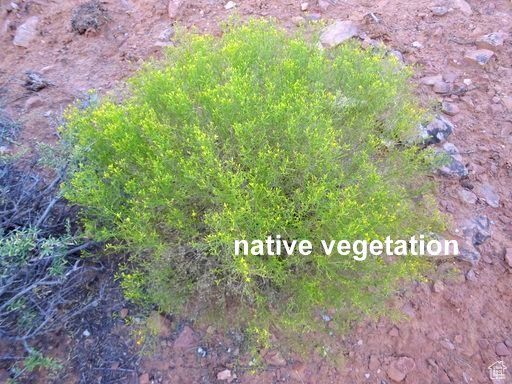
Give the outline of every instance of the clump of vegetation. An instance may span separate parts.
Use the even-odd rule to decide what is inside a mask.
[[[318,245],[320,240],[406,238],[438,228],[440,220],[428,196],[429,186],[425,178],[431,162],[430,153],[412,145],[422,115],[408,84],[410,73],[391,55],[362,49],[357,43],[348,43],[327,52],[300,35],[292,37],[269,22],[255,21],[227,27],[222,37],[183,35],[181,44],[170,49],[165,60],[149,65],[131,80],[131,95],[120,104],[108,99],[88,109],[69,112],[63,137],[72,144],[75,168],[65,189],[66,198],[84,207],[82,216],[87,235],[117,251],[129,251],[132,257],[121,276],[126,296],[138,304],[156,303],[163,311],[176,311],[193,302],[212,308],[232,304],[241,319],[250,322],[271,319],[275,324],[308,325],[320,310],[335,308],[339,313],[373,313],[402,278],[417,276],[421,261],[411,257],[390,261],[382,257],[356,262],[350,256],[324,255],[319,249],[309,256],[235,256],[235,239],[262,239],[279,234],[284,240],[307,239]]]

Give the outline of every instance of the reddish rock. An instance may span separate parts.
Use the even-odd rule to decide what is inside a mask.
[[[477,39],[476,44],[479,49],[485,49],[497,52],[504,44],[507,34],[502,32],[494,32],[483,36]]]
[[[229,369],[225,369],[217,374],[217,380],[224,381],[230,380],[234,378],[233,377],[231,372]]]
[[[171,19],[175,19],[178,15],[180,9],[183,2],[183,0],[170,0],[168,6],[168,15]]]
[[[448,102],[443,102],[442,105],[442,112],[450,116],[453,116],[459,113],[459,107],[455,104]]]
[[[320,37],[321,44],[325,47],[332,48],[353,37],[357,36],[359,32],[358,28],[353,22],[348,20],[344,21],[339,21],[339,20],[325,28]]]
[[[482,67],[489,63],[490,61],[494,56],[495,55],[493,51],[485,49],[479,49],[475,50],[467,51],[464,57],[464,61],[469,64],[473,64]]]
[[[143,374],[139,376],[139,384],[149,384],[150,382],[150,378],[148,373],[143,373]]]
[[[393,361],[388,368],[387,373],[390,379],[396,382],[400,382],[404,380],[410,372],[416,368],[416,365],[413,359],[409,357],[401,357],[398,359]]]
[[[495,351],[498,356],[510,356],[511,354],[510,350],[507,347],[504,342],[499,342],[495,347]]]
[[[39,18],[37,16],[33,16],[28,18],[25,22],[17,28],[15,36],[13,40],[13,44],[25,48],[29,48],[30,44],[35,38],[37,34],[37,27],[39,22]]]
[[[185,326],[178,337],[174,342],[174,347],[180,349],[186,349],[195,347],[197,340],[194,332],[189,326]]]
[[[373,371],[377,370],[380,366],[381,362],[380,364],[379,358],[375,355],[371,355],[369,359],[369,361],[368,368]]]

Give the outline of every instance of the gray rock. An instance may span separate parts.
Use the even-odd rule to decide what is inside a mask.
[[[337,46],[345,41],[358,35],[359,29],[356,24],[349,20],[343,21],[338,20],[324,29],[320,37],[320,43],[325,47],[331,48]]]
[[[452,0],[451,2],[451,6],[454,8],[461,10],[464,14],[468,16],[472,15],[473,12],[471,6],[464,0]]]
[[[479,195],[481,195],[488,205],[494,208],[498,208],[500,203],[500,199],[493,186],[488,183],[485,183],[476,188]]]
[[[488,64],[495,55],[493,51],[486,49],[476,49],[478,50],[473,50],[465,52],[464,60],[466,63],[476,65],[482,67]]]
[[[454,127],[452,123],[440,116],[426,126],[420,126],[420,130],[422,131],[422,135],[424,139],[423,142],[424,145],[428,145],[440,143],[446,140],[454,131]]]
[[[495,351],[498,356],[510,356],[511,354],[510,350],[507,347],[504,342],[499,342],[495,347]]]
[[[443,81],[438,81],[440,82],[436,82],[433,86],[433,90],[435,93],[442,94],[447,94],[451,92],[452,90],[452,85]]]
[[[450,116],[453,116],[459,113],[460,111],[459,107],[456,104],[444,101],[442,104],[442,112]]]
[[[37,28],[39,21],[39,17],[35,16],[30,17],[22,24],[17,28],[13,41],[14,45],[26,48],[30,47],[30,44],[37,34]]]
[[[28,70],[26,73],[27,77],[25,84],[25,88],[32,91],[37,92],[45,88],[50,85],[50,82],[43,78],[42,75],[37,72]]]
[[[457,177],[461,178],[467,176],[469,173],[465,165],[463,164],[462,159],[457,148],[451,143],[445,143],[443,146],[445,153],[449,156],[448,163],[439,168],[440,173],[446,176],[453,177]]]
[[[475,225],[473,229],[473,234],[472,239],[473,245],[477,246],[483,244],[486,240],[490,238],[491,234],[490,233],[490,223],[489,219],[485,216],[481,215],[482,216],[477,216],[474,220]]]
[[[479,264],[478,263],[481,258],[481,255],[476,249],[467,247],[461,247],[459,250],[459,255],[456,257],[460,260],[468,262],[473,265]]]
[[[482,36],[476,40],[477,48],[481,49],[490,50],[495,52],[500,49],[504,45],[505,41],[508,36],[505,32],[494,32],[489,34]]]
[[[449,11],[449,8],[448,8],[444,6],[436,6],[431,9],[433,15],[436,16],[442,16],[446,15]]]

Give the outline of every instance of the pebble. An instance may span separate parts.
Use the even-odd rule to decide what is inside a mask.
[[[403,381],[411,371],[415,369],[416,365],[413,359],[409,357],[401,357],[398,359],[393,361],[388,368],[387,373],[390,379],[394,381],[399,382]]]
[[[419,49],[423,47],[423,46],[420,42],[416,41],[415,41],[411,44],[413,48]]]
[[[150,378],[148,373],[144,373],[139,376],[139,384],[149,384],[150,382]]]
[[[36,16],[32,16],[27,19],[24,23],[17,28],[13,41],[13,44],[24,48],[29,48],[30,44],[37,34],[37,27],[40,19]]]
[[[468,247],[461,247],[459,250],[459,255],[456,257],[460,260],[468,262],[473,265],[479,264],[478,263],[481,258],[481,254],[475,249],[472,249]]]
[[[206,349],[202,347],[198,347],[196,351],[197,355],[200,357],[204,358],[206,357],[208,353],[207,354],[207,349]]]
[[[433,15],[436,16],[442,16],[446,15],[449,11],[449,10],[447,7],[443,6],[436,6],[431,9]]]
[[[512,267],[512,248],[507,248],[505,254],[505,260],[507,264],[511,269]]]
[[[476,49],[478,50],[473,50],[465,52],[464,61],[469,64],[475,64],[481,67],[482,67],[489,63],[490,61],[494,56],[495,55],[493,51],[486,49]]]
[[[217,380],[224,381],[233,379],[233,377],[231,371],[228,369],[226,369],[218,373],[217,374]]]
[[[476,275],[473,269],[470,269],[466,274],[466,279],[467,281],[471,281],[473,282],[477,280]]]
[[[369,358],[369,363],[368,368],[373,371],[377,370],[379,368],[380,364],[379,358],[375,355],[371,355]]]
[[[169,18],[174,19],[178,16],[179,11],[183,2],[183,0],[170,0],[168,6],[168,14]]]
[[[83,331],[82,335],[85,337],[90,337],[91,335],[90,331],[86,329],[86,330]]]
[[[436,293],[440,293],[444,291],[444,285],[442,281],[438,280],[436,280],[433,285],[433,291]]]
[[[445,339],[444,339],[440,341],[441,346],[446,349],[449,350],[454,350],[455,348],[455,346],[449,340]]]
[[[483,244],[486,240],[490,238],[490,222],[487,216],[477,216],[474,220],[475,226],[473,229],[473,234],[472,239],[473,245],[477,246]]]
[[[510,356],[511,354],[510,350],[508,348],[505,344],[504,342],[499,342],[495,347],[495,353],[499,356]]]
[[[482,36],[476,40],[477,48],[482,49],[490,50],[495,52],[500,49],[504,45],[507,35],[506,33],[500,32],[495,32]]]
[[[174,347],[180,349],[187,349],[192,347],[195,346],[195,345],[197,341],[194,332],[189,326],[185,326],[178,337],[174,342]]]
[[[229,10],[235,8],[237,4],[233,1],[229,1],[225,4],[224,8],[227,10]]]
[[[302,3],[301,4],[301,11],[307,11],[309,7],[309,3],[305,2],[304,2]]]
[[[359,29],[356,24],[349,20],[343,21],[338,20],[324,29],[320,37],[320,41],[323,46],[326,47],[332,48],[353,37],[357,36],[359,32]]]
[[[436,82],[433,86],[433,90],[435,93],[442,94],[446,94],[451,92],[452,90],[452,85],[443,81],[439,81],[441,82]]]
[[[423,84],[432,86],[438,82],[442,82],[443,80],[443,79],[442,75],[439,74],[437,75],[426,76],[420,79],[420,82]]]
[[[512,112],[512,96],[503,96],[501,100],[505,108],[510,112]]]
[[[331,4],[329,1],[324,0],[319,0],[318,3],[319,8],[323,11],[326,12]]]
[[[460,111],[459,107],[456,104],[445,101],[442,104],[442,112],[450,116],[453,116],[459,113]]]
[[[452,0],[451,2],[452,4],[451,5],[456,8],[461,10],[464,14],[468,16],[472,15],[473,12],[471,6],[464,0]]]

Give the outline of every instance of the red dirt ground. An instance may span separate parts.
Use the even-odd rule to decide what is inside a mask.
[[[146,357],[132,382],[193,383],[214,383],[219,372],[229,368],[240,383],[391,383],[390,368],[402,356],[413,358],[414,365],[403,382],[411,384],[436,383],[492,383],[487,367],[499,359],[509,367],[506,380],[493,383],[512,383],[512,269],[505,259],[506,248],[512,248],[512,4],[509,0],[431,0],[357,0],[310,1],[306,12],[301,11],[301,1],[281,0],[239,0],[235,9],[244,17],[253,16],[274,17],[284,26],[294,29],[299,17],[329,21],[335,19],[351,19],[370,37],[402,52],[407,64],[415,65],[420,92],[426,100],[449,101],[458,107],[460,112],[449,118],[456,126],[456,132],[447,140],[458,146],[470,176],[463,181],[439,176],[439,206],[451,216],[450,235],[463,240],[467,237],[464,228],[476,215],[486,215],[491,222],[491,238],[478,247],[482,257],[476,267],[458,260],[439,264],[436,279],[445,284],[418,283],[404,289],[392,304],[405,315],[402,321],[361,322],[352,333],[334,340],[334,356],[303,358],[283,352],[284,362],[279,356],[265,357],[274,364],[254,373],[236,368],[237,352],[213,343],[223,340],[198,327],[185,332],[173,330],[162,336],[153,356]],[[79,35],[71,30],[71,15],[79,0],[17,0],[15,10],[10,1],[0,0],[0,86],[4,91],[0,96],[8,112],[25,125],[20,142],[29,148],[40,142],[56,142],[58,124],[63,108],[93,88],[102,93],[123,87],[120,82],[137,69],[144,58],[159,55],[162,49],[161,34],[175,22],[188,28],[195,27],[200,31],[218,33],[218,24],[234,11],[224,9],[224,3],[216,0],[183,1],[173,20],[169,17],[167,0],[108,0],[102,2],[110,18],[98,32]],[[481,35],[499,31],[509,33],[509,38],[496,51],[496,57],[484,67],[469,64],[463,60],[465,52],[475,49],[475,42]],[[463,94],[439,95],[418,80],[425,76],[438,74],[459,87],[472,80],[469,90]],[[39,17],[38,34],[27,48],[14,46],[12,40],[17,27],[33,15]],[[26,70],[39,71],[53,84],[35,94],[23,88]],[[500,199],[497,208],[486,203],[482,189],[487,183],[493,186]],[[198,357],[196,348],[208,343],[210,352],[206,358]],[[433,7],[445,5],[451,10],[444,16],[432,14]],[[459,195],[472,188],[477,201],[467,202]],[[456,266],[455,276],[447,277],[446,270]],[[306,339],[309,344],[321,343],[321,339]],[[186,345],[183,349],[174,341],[177,337]],[[412,42],[421,42],[421,48],[414,48]]]

